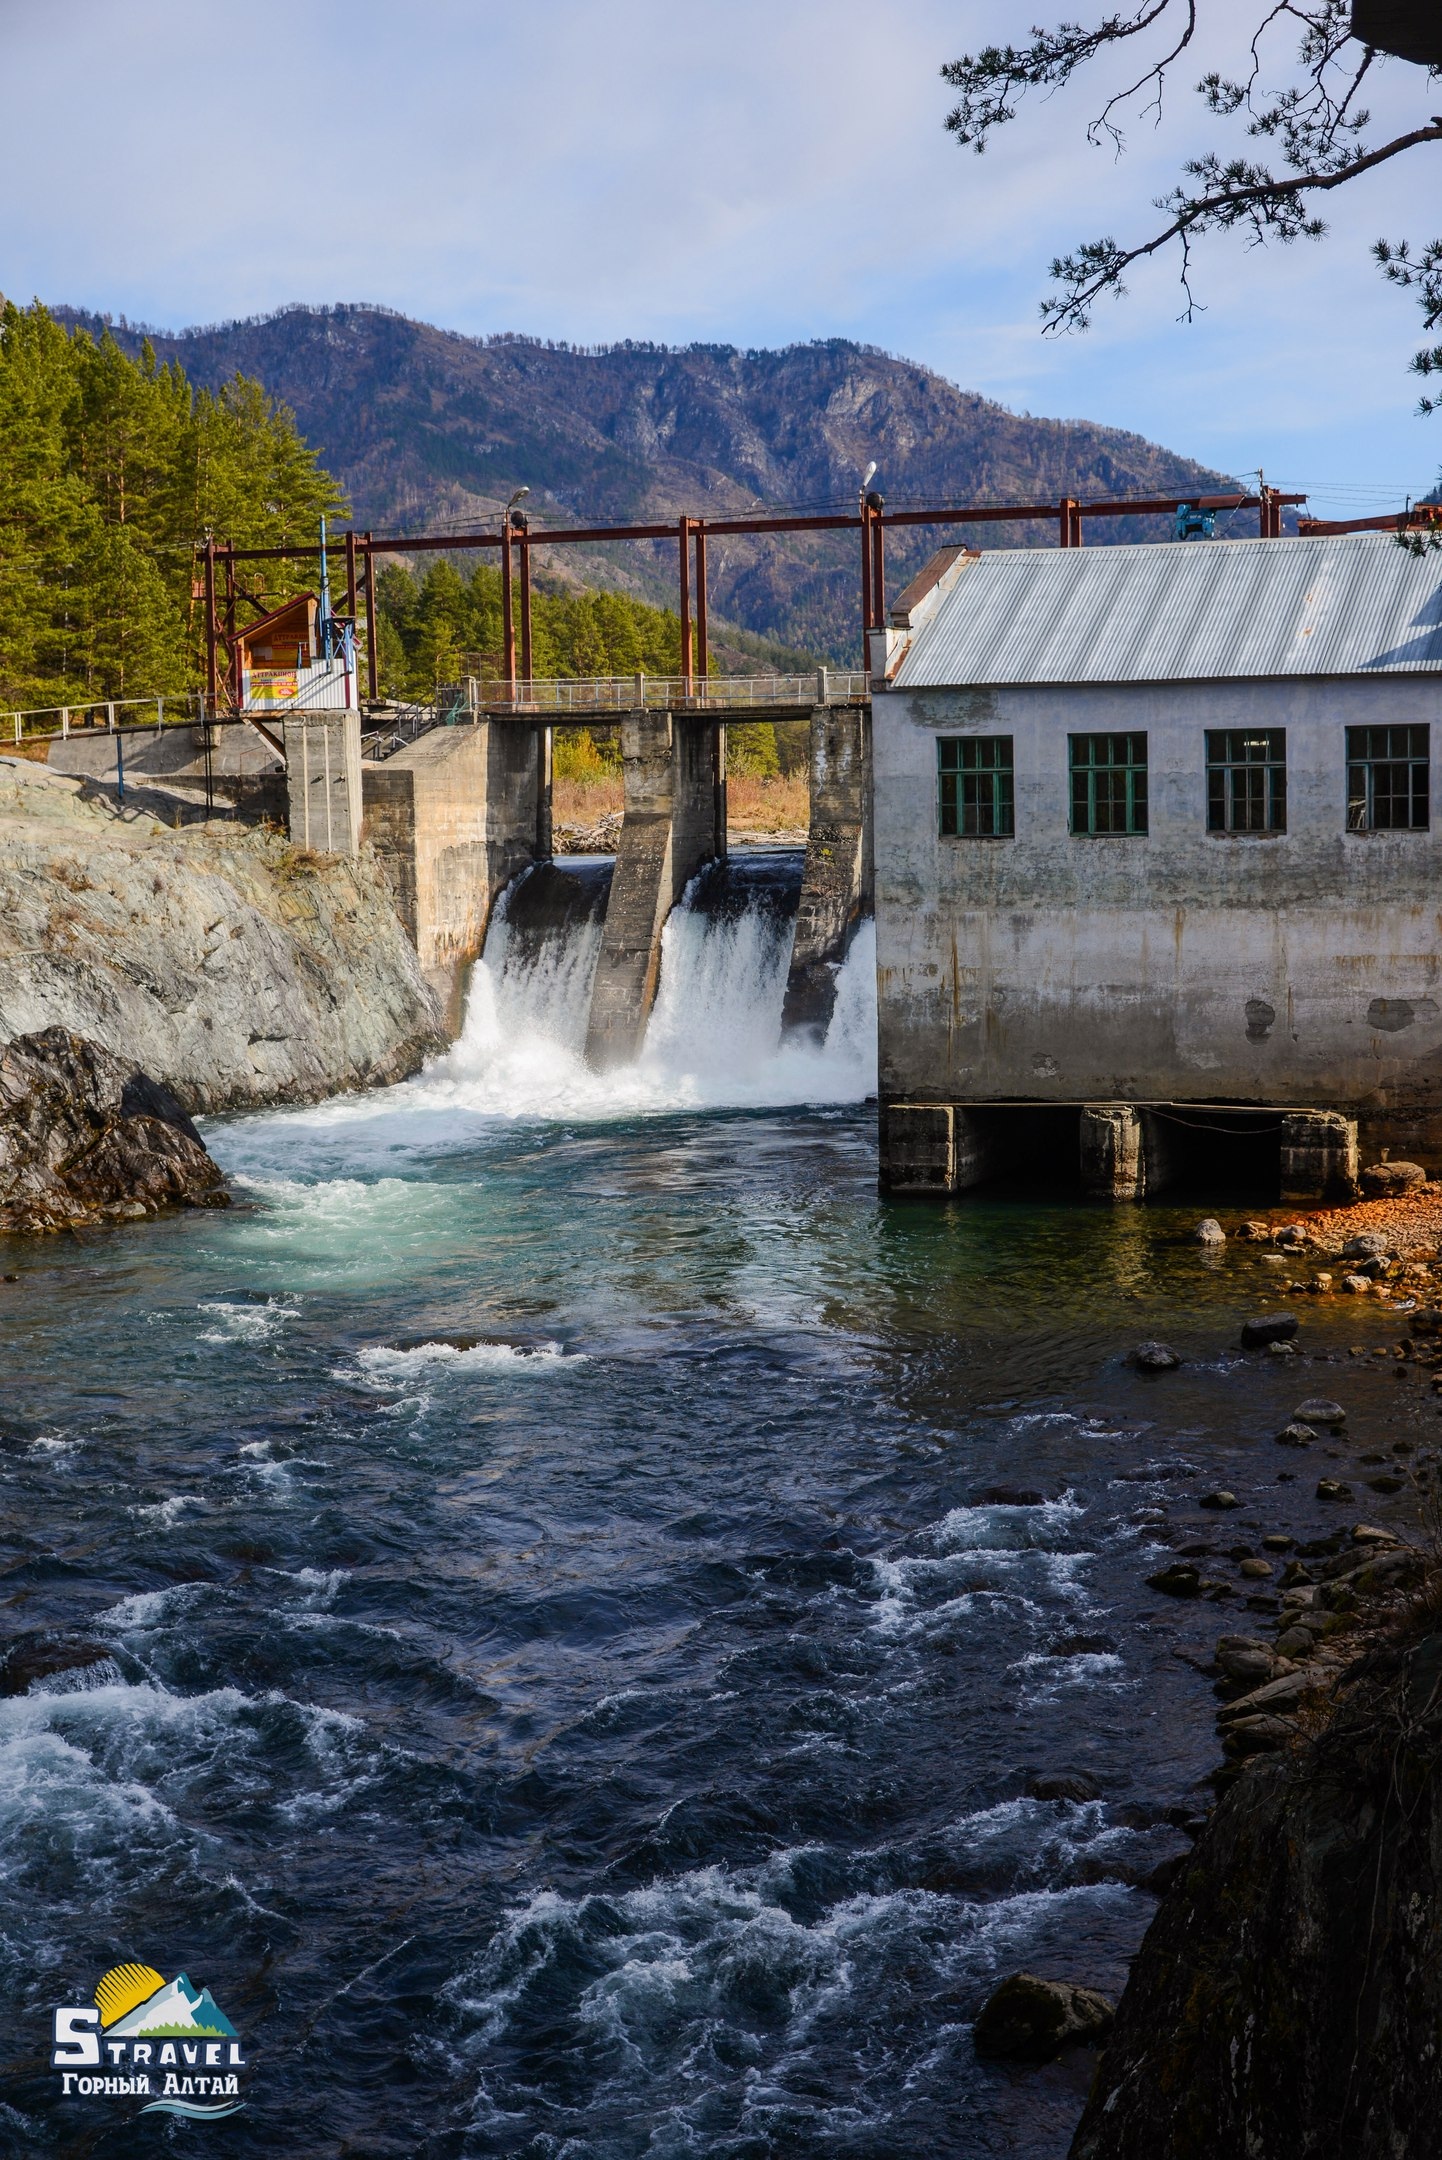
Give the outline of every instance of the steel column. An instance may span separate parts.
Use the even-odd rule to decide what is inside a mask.
[[[346,613],[353,626],[357,610],[356,536],[353,530],[348,530],[345,537],[346,599]]]
[[[706,534],[704,525],[698,521],[695,527],[695,561],[697,648],[697,674],[704,689],[709,670],[708,593]]]
[[[533,678],[533,665],[531,592],[530,538],[528,520],[521,514],[518,519],[520,571],[520,627],[521,679],[528,684]]]
[[[216,610],[215,564],[216,547],[213,538],[207,538],[204,554],[204,596],[206,627],[206,695],[208,717],[215,717],[219,700],[218,641]]]
[[[862,629],[862,668],[870,669],[870,637],[873,619],[872,598],[872,547],[870,526],[871,512],[869,507],[864,501],[861,508],[861,607]]]
[[[873,517],[872,580],[872,599],[874,627],[879,630],[885,630],[884,530],[882,505],[879,500],[874,506]]]
[[[678,521],[679,547],[680,661],[683,697],[691,697],[693,688],[692,622],[690,559],[690,540],[691,520],[683,514]]]
[[[367,633],[367,668],[368,698],[373,701],[378,700],[378,622],[376,580],[376,558],[372,543],[372,533],[368,530],[364,536],[366,567]]]
[[[510,693],[514,699],[516,679],[516,653],[513,615],[511,530],[510,513],[508,508],[503,524],[501,544],[502,591],[503,677]]]

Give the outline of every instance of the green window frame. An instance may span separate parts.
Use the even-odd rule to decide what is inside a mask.
[[[939,831],[942,837],[1009,838],[1014,836],[1014,780],[1013,739],[1010,735],[990,737],[941,737],[937,738]]]
[[[1347,727],[1346,734],[1347,778],[1347,831],[1427,830],[1430,822],[1430,726],[1422,724]]]
[[[1237,835],[1277,834],[1286,831],[1286,734],[1284,729],[1206,730],[1207,824],[1210,833]]]
[[[1148,832],[1147,737],[1145,732],[1075,734],[1069,737],[1071,794],[1071,830],[1074,835],[1144,835]]]

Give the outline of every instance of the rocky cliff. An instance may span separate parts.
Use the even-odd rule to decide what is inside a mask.
[[[314,1099],[340,1090],[402,1078],[442,1041],[440,1016],[394,908],[390,887],[373,861],[311,856],[269,830],[208,823],[172,831],[136,810],[86,798],[83,783],[0,757],[0,1041],[59,1025],[165,1081],[189,1112]]]
[[[1315,1712],[1313,1734],[1242,1775],[1226,1794],[1150,1928],[1135,1964],[1072,2151],[1073,2160],[1389,2160],[1421,2160],[1435,2152],[1442,2099],[1442,1603],[1433,1590],[1342,1678],[1331,1708]]]

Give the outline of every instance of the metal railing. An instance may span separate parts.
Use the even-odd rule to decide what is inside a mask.
[[[615,678],[519,680],[515,684],[471,676],[466,687],[473,708],[483,713],[512,711],[583,716],[649,709],[680,710],[794,707],[801,711],[822,704],[862,702],[870,694],[870,677],[864,672],[822,668],[802,674],[727,675],[685,678],[636,675]]]
[[[102,730],[112,734],[123,728],[159,731],[168,726],[191,726],[203,719],[203,703],[195,693],[170,697],[158,696],[130,699],[86,701],[70,705],[0,713],[0,745],[8,739],[19,745],[28,738],[68,739],[73,732]],[[128,721],[118,716],[131,712],[138,717]],[[153,721],[140,716],[154,714]]]

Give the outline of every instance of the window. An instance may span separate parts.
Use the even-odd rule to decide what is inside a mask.
[[[1147,802],[1147,739],[1144,733],[1073,734],[1070,738],[1072,833],[1145,835],[1148,829]]]
[[[1349,727],[1346,732],[1347,766],[1347,829],[1353,832],[1427,828],[1429,821],[1429,725]]]
[[[1286,746],[1284,729],[1207,730],[1208,831],[1215,833],[1248,834],[1277,833],[1286,830]]]
[[[1013,740],[1010,736],[967,738],[938,738],[939,829],[942,836],[995,838],[1014,836],[1014,795]]]

